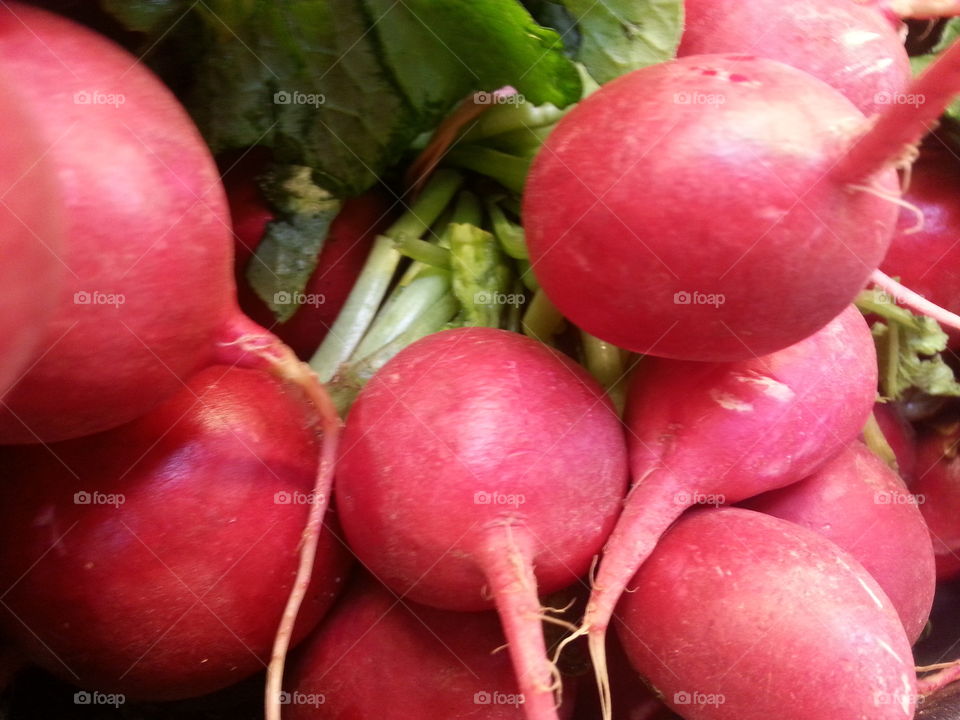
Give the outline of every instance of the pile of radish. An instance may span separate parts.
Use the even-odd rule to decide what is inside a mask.
[[[321,169],[293,163],[284,144],[223,149],[194,113],[196,98],[122,47],[169,11],[134,0],[114,0],[75,23],[63,3],[0,3],[0,719],[147,718],[653,720],[906,720],[937,715],[960,684],[960,662],[950,650],[920,668],[913,652],[944,632],[930,614],[960,577],[960,292],[960,147],[948,113],[960,86],[960,43],[947,47],[915,78],[904,41],[909,32],[959,34],[960,3],[916,0],[684,0],[685,28],[665,62],[636,63],[602,84],[573,44],[584,91],[570,107],[528,104],[515,86],[477,88],[365,191],[346,196]],[[586,39],[595,28],[573,3],[526,3],[541,21],[562,5]],[[265,86],[278,105],[316,97],[277,84],[291,68],[277,67]],[[345,51],[337,82],[375,81],[375,72]],[[420,72],[411,45],[393,41],[413,70],[390,80],[406,92]]]

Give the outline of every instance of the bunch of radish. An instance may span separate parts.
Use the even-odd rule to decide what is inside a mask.
[[[919,676],[910,649],[927,628],[937,583],[960,573],[955,408],[917,429],[906,420],[910,397],[877,398],[899,378],[895,357],[933,347],[883,327],[885,315],[860,312],[868,285],[897,294],[899,318],[948,342],[929,316],[960,338],[960,273],[955,266],[960,164],[929,144],[916,164],[919,143],[960,88],[960,45],[912,81],[901,20],[960,14],[953,2],[685,0],[687,24],[678,59],[630,72],[589,93],[573,109],[460,106],[412,165],[410,186],[391,200],[384,187],[342,202],[304,289],[325,300],[280,322],[247,280],[267,230],[282,214],[258,189],[270,158],[259,149],[217,162],[173,92],[124,49],[56,14],[13,1],[0,7],[0,586],[0,690],[25,662],[74,687],[134,702],[171,703],[222,691],[261,674],[266,720],[460,718],[761,720],[911,720],[922,699],[960,677],[960,665]],[[960,396],[946,365],[919,362],[928,384]]]

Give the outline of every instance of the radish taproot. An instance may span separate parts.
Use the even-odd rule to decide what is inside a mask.
[[[605,547],[579,634],[589,633],[589,643],[604,702],[609,702],[603,640],[618,599],[668,526],[693,505],[734,503],[807,477],[860,434],[876,397],[877,367],[872,337],[861,314],[851,306],[816,334],[778,353],[735,363],[702,363],[646,358],[628,390],[626,418],[631,474],[634,484],[618,522]]]
[[[900,22],[854,0],[771,0],[767,2],[730,0],[684,0],[685,25],[677,55],[682,56],[712,53],[747,53],[779,61],[806,72],[830,85],[847,97],[866,115],[881,111],[903,94],[911,78],[910,63],[903,42],[904,26]]]
[[[286,693],[289,720],[305,720],[321,717],[331,720],[420,720],[431,717],[448,719],[480,717],[490,720],[521,720],[525,699],[520,692],[507,654],[493,652],[505,642],[495,612],[451,612],[405,602],[372,579],[363,576],[356,581],[313,635],[296,652]],[[569,717],[573,702],[562,705],[562,717]],[[401,682],[396,672],[403,668],[405,675]],[[402,682],[403,700],[396,698]]]
[[[681,519],[662,539],[648,562],[638,572],[618,609],[618,634],[634,667],[661,693],[668,705],[689,720],[813,720],[867,718],[874,720],[911,720],[915,704],[916,679],[910,645],[892,605],[874,579],[848,554],[815,532],[778,518],[738,508],[700,509]]]
[[[860,442],[855,442],[807,479],[747,500],[744,507],[796,523],[821,534],[855,557],[880,585],[897,610],[911,643],[918,639],[927,622],[932,606],[936,582],[936,571],[930,533],[918,507],[918,502],[895,473]]]
[[[0,626],[18,641],[33,661],[69,681],[91,689],[123,693],[131,699],[174,699],[204,694],[233,683],[265,667],[298,565],[298,548],[310,505],[322,502],[311,496],[318,458],[315,417],[299,392],[258,370],[212,366],[195,375],[180,392],[134,423],[90,437],[52,445],[2,449],[3,482],[0,486]],[[322,616],[336,595],[348,562],[341,542],[326,529],[320,538],[317,562],[295,633],[301,639]]]
[[[274,338],[240,314],[235,297],[229,214],[216,166],[196,127],[170,91],[133,56],[100,35],[43,10],[12,2],[0,7],[0,60],[33,118],[37,136],[47,149],[46,160],[55,172],[64,210],[63,293],[38,347],[39,359],[9,392],[0,408],[0,444],[58,441],[102,431],[133,420],[182,387],[184,378],[213,362],[252,364],[257,353],[244,352],[256,343],[280,352]],[[20,185],[33,183],[40,166],[27,173]]]
[[[546,657],[538,596],[570,585],[585,573],[616,520],[627,483],[626,449],[619,421],[599,386],[582,368],[537,342],[517,334],[483,327],[446,330],[419,340],[396,355],[365,386],[349,413],[337,470],[337,502],[347,541],[360,560],[386,585],[406,598],[440,608],[465,611],[498,608],[529,719],[556,718],[553,692],[557,674]]]
[[[35,121],[24,112],[22,99],[15,94],[6,78],[0,79],[0,180],[0,288],[0,398],[26,367],[43,335],[46,322],[59,303],[60,277],[64,268],[59,256],[62,242],[61,207],[52,165],[45,158],[48,146],[32,131]]]
[[[907,89],[923,102],[895,104],[869,122],[842,94],[807,74],[779,62],[743,55],[698,55],[644,68],[618,78],[585,99],[556,125],[533,162],[523,198],[524,224],[534,272],[544,291],[564,315],[588,333],[631,351],[686,360],[737,360],[777,351],[810,335],[843,310],[874,275],[890,241],[898,214],[899,189],[893,165],[902,162],[959,88],[960,45],[954,45]]]

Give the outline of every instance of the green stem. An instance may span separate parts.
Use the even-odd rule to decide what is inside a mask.
[[[550,339],[559,331],[564,322],[564,318],[542,290],[537,290],[522,320],[523,334],[548,344]]]
[[[462,138],[462,142],[472,142],[519,130],[526,130],[555,125],[567,112],[557,108],[551,104],[536,106],[526,102],[517,104],[503,104],[492,107],[485,112]]]
[[[882,385],[885,397],[896,399],[898,383],[900,345],[900,328],[895,322],[888,323],[887,342],[887,353],[884,377],[882,381]]]
[[[395,242],[395,247],[401,254],[420,263],[417,272],[425,265],[449,270],[451,265],[450,251],[435,244],[419,239],[406,237]]]
[[[372,354],[341,366],[340,370],[329,386],[329,391],[334,404],[341,416],[344,417],[361,389],[379,369],[404,348],[423,337],[443,329],[457,314],[459,305],[452,294],[448,292],[422,314],[401,334]]]
[[[620,348],[597,338],[581,329],[580,333],[584,350],[586,367],[602,386],[608,390],[620,380],[624,373],[624,366],[622,360]]]
[[[323,382],[329,381],[339,365],[348,359],[364,335],[385,295],[402,256],[394,247],[394,241],[405,236],[419,238],[441,214],[459,188],[464,179],[458,172],[443,170],[434,174],[410,209],[389,228],[386,233],[376,239],[367,261],[335,323],[309,363]]]
[[[892,469],[897,472],[899,471],[896,455],[883,432],[877,420],[874,411],[869,416],[863,431],[864,441],[869,449]]]
[[[404,332],[430,307],[434,304],[450,290],[451,281],[449,273],[438,271],[422,273],[400,293],[392,304],[377,316],[366,335],[358,345],[352,357],[363,358],[389,343]]]
[[[494,234],[506,254],[514,259],[525,260],[529,257],[525,242],[525,235],[523,229],[520,225],[511,222],[506,216],[499,204],[494,199],[487,202],[487,209]]]
[[[522,193],[530,163],[530,158],[519,157],[481,146],[471,145],[458,145],[446,155],[445,162],[453,166],[470,170],[487,176],[495,180],[508,189],[518,194]]]

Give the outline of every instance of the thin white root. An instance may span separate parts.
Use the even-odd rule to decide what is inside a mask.
[[[557,664],[564,649],[570,644],[579,638],[588,634],[588,629],[582,626],[574,629],[573,633],[562,640],[556,646],[552,660],[553,664]]]
[[[905,234],[912,234],[918,232],[924,228],[924,216],[922,210],[917,206],[900,197],[891,194],[872,186],[867,185],[851,184],[846,187],[851,190],[864,192],[890,202],[914,214],[917,219],[916,223],[902,232]]]
[[[897,282],[879,270],[875,270],[871,276],[871,282],[886,292],[899,304],[907,307],[915,312],[929,317],[937,321],[942,326],[960,330],[960,316],[933,303],[917,293]]]
[[[596,681],[601,707],[602,720],[612,720],[612,696],[606,656],[606,639],[604,631],[598,632],[594,629],[589,634],[588,644],[594,668]]]

